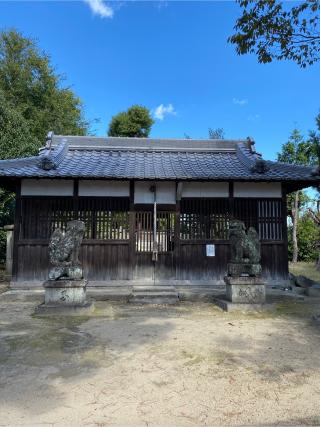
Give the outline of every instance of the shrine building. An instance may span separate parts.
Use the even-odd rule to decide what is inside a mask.
[[[296,190],[319,185],[320,179],[318,171],[310,167],[287,164],[265,160],[255,150],[253,140],[229,140],[130,138],[106,138],[82,136],[60,136],[49,133],[44,147],[37,156],[0,161],[0,186],[16,193],[16,205],[13,238],[13,260],[11,286],[16,287],[40,286],[48,275],[48,241],[55,227],[65,228],[67,221],[77,219],[84,221],[86,227],[80,255],[89,286],[126,286],[141,281],[160,284],[169,282],[185,286],[214,286],[223,282],[229,258],[228,225],[231,219],[238,219],[255,228],[259,235],[261,246],[263,276],[269,281],[287,279],[288,273],[286,194]]]

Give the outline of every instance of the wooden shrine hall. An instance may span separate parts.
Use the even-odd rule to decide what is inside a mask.
[[[67,136],[58,136],[50,133],[43,149],[34,157],[0,161],[0,174],[1,186],[16,192],[13,256],[12,287],[40,286],[48,274],[48,239],[55,228],[64,229],[68,220],[75,219],[84,220],[86,228],[80,255],[89,286],[125,286],[140,280],[153,283],[180,283],[196,285],[205,283],[213,286],[223,281],[229,257],[228,226],[230,219],[238,219],[257,230],[261,241],[263,276],[269,280],[287,279],[288,273],[286,193],[319,184],[319,173],[310,167],[285,164],[265,160],[254,150],[254,142],[250,140],[192,140],[133,138],[110,138]]]

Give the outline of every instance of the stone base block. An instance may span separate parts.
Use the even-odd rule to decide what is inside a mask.
[[[305,294],[310,297],[320,297],[320,285],[316,285],[316,286],[309,287],[305,289]]]
[[[227,271],[229,276],[241,276],[242,274],[250,276],[260,276],[262,271],[261,264],[237,263],[228,263],[227,267]]]
[[[232,303],[243,304],[264,304],[266,299],[266,284],[261,278],[255,277],[225,277],[226,289],[226,299]]]
[[[75,316],[87,315],[91,313],[94,309],[94,302],[86,302],[82,304],[67,305],[65,304],[49,304],[43,303],[36,307],[35,312],[36,315],[49,315],[53,316],[57,315],[62,316],[77,315]]]
[[[235,303],[228,301],[224,299],[214,299],[214,303],[219,307],[225,311],[229,312],[238,311],[247,312],[251,312],[268,311],[274,309],[274,305],[272,304],[265,304],[247,303],[249,304],[243,303]]]
[[[52,280],[57,280],[64,277],[73,280],[81,280],[83,276],[83,271],[81,266],[62,266],[58,267],[52,267],[49,271],[49,279]]]
[[[51,280],[46,281],[43,285],[45,289],[45,304],[58,305],[80,305],[86,303],[86,280],[82,279],[83,280],[59,280],[55,281]]]

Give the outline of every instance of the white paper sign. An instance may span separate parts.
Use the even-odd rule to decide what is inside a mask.
[[[215,245],[211,244],[207,244],[206,247],[206,256],[211,257],[215,256]]]

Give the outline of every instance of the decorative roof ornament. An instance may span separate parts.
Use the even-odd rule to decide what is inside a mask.
[[[320,174],[320,166],[315,166],[317,167],[314,167],[311,173],[312,176],[319,176]]]
[[[56,169],[56,165],[52,158],[51,159],[50,155],[44,155],[46,156],[42,156],[37,165],[40,168],[47,171],[54,169]]]
[[[250,170],[252,173],[256,173],[263,174],[269,171],[270,169],[270,167],[268,165],[266,160],[262,159],[256,159],[254,164],[253,165]]]
[[[65,156],[68,150],[68,145],[67,141],[62,141],[56,148],[52,149],[51,145],[51,141],[49,149],[46,145],[46,149],[43,154],[39,156],[39,160],[37,164],[38,167],[46,171],[49,171],[53,169],[56,169],[61,162]],[[47,136],[47,140],[48,142],[48,138]]]
[[[46,143],[45,147],[47,150],[51,150],[51,147],[54,134],[53,131],[49,131],[47,134],[46,139]]]

